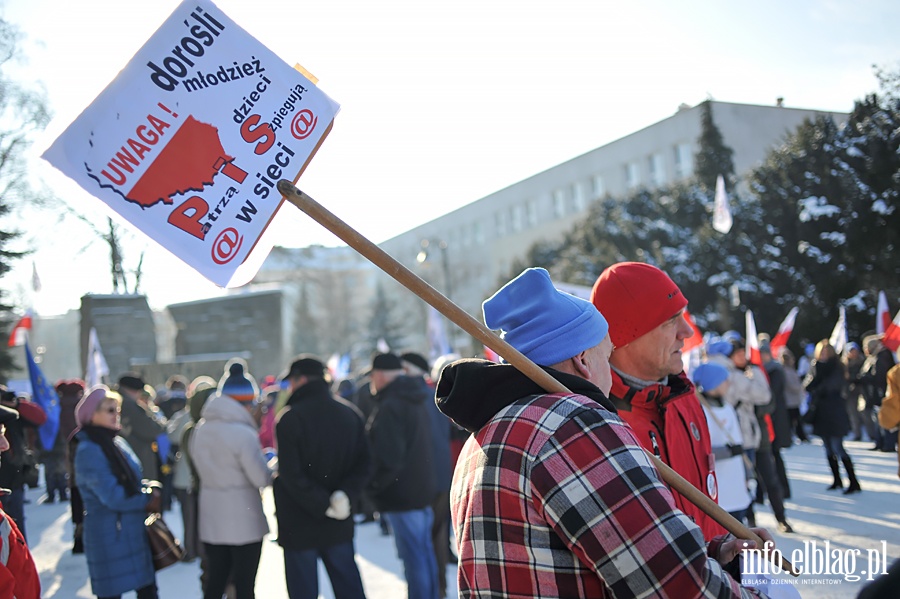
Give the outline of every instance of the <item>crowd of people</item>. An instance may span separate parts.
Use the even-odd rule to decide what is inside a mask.
[[[85,554],[93,594],[103,599],[134,591],[139,599],[158,598],[154,565],[145,527],[145,517],[180,506],[185,561],[199,560],[204,599],[252,599],[264,538],[270,531],[260,490],[271,485],[288,597],[313,599],[319,596],[318,563],[322,561],[337,599],[366,597],[354,546],[356,524],[374,519],[394,541],[411,599],[445,598],[448,564],[457,563],[457,586],[462,597],[765,596],[761,590],[742,584],[738,555],[756,543],[727,534],[721,522],[665,482],[650,456],[658,458],[763,540],[773,542],[773,533],[757,527],[754,506],[769,502],[781,535],[794,533],[784,508],[792,488],[782,452],[812,434],[822,439],[832,490],[852,497],[863,490],[843,441],[868,437],[875,451],[896,451],[900,409],[900,366],[878,335],[868,335],[839,354],[827,339],[805,348],[801,360],[759,336],[760,361],[751,364],[747,340],[733,330],[705,339],[703,361],[686,372],[681,348],[693,332],[684,314],[689,300],[666,273],[650,265],[630,262],[612,265],[599,276],[587,301],[557,290],[545,269],[527,269],[483,302],[484,323],[568,390],[549,393],[512,365],[475,358],[429,361],[419,353],[377,353],[356,378],[334,381],[320,357],[304,353],[259,386],[242,358],[229,360],[219,378],[173,376],[156,389],[135,372],[121,374],[113,385],[87,386],[77,379],[59,381],[60,425],[56,444],[43,449],[35,432],[47,417],[35,403],[3,388],[0,398],[0,487],[0,548],[13,547],[0,573],[0,596],[39,597],[39,581],[25,535],[24,492],[42,462],[47,492],[39,502],[70,501],[74,535],[72,551]]]

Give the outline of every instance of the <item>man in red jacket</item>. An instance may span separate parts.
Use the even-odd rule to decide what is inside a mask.
[[[24,538],[13,520],[0,509],[0,597],[14,597],[18,599],[40,599],[40,580],[33,560]],[[7,423],[15,422],[18,418],[18,413],[14,410],[0,405],[0,453],[7,451],[10,446],[5,434]],[[7,494],[8,490],[0,489],[0,495]]]
[[[609,396],[617,408],[619,416],[630,425],[640,443],[713,500],[717,499],[717,480],[706,419],[691,382],[683,371],[682,352],[684,340],[692,335],[692,329],[683,316],[688,301],[666,272],[648,264],[624,261],[609,267],[601,273],[592,290],[591,301],[609,322],[609,335],[615,347],[610,359],[613,381]],[[707,541],[726,531],[704,512],[672,489],[676,506],[696,522]]]

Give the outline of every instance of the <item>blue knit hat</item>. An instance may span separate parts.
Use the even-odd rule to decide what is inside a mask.
[[[693,381],[699,391],[705,393],[712,391],[728,379],[729,372],[724,366],[714,363],[704,363],[697,366],[692,375]]]
[[[608,323],[601,313],[589,302],[555,289],[547,271],[541,268],[530,268],[508,283],[483,303],[484,321],[488,328],[502,331],[502,338],[524,355],[537,364],[546,366],[559,363],[601,343],[608,333]]]
[[[246,370],[247,366],[245,360],[238,358],[234,358],[225,365],[225,374],[220,380],[218,386],[218,393],[221,395],[227,395],[239,402],[244,403],[253,402],[258,396],[258,387],[252,375],[246,374]]]

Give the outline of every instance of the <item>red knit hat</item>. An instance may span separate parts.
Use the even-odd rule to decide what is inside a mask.
[[[634,262],[622,262],[605,269],[593,286],[591,300],[594,305],[606,318],[609,324],[609,334],[614,346],[621,348],[644,335],[674,316],[687,306],[687,301],[677,286],[665,272],[649,264]]]

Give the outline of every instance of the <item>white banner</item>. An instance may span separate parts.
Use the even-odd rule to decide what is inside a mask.
[[[340,107],[307,79],[247,33],[208,0],[183,1],[112,82],[46,151],[42,157],[215,284],[230,287],[247,281],[256,271],[237,273],[283,200],[275,186],[280,178],[296,181],[329,131]]]

